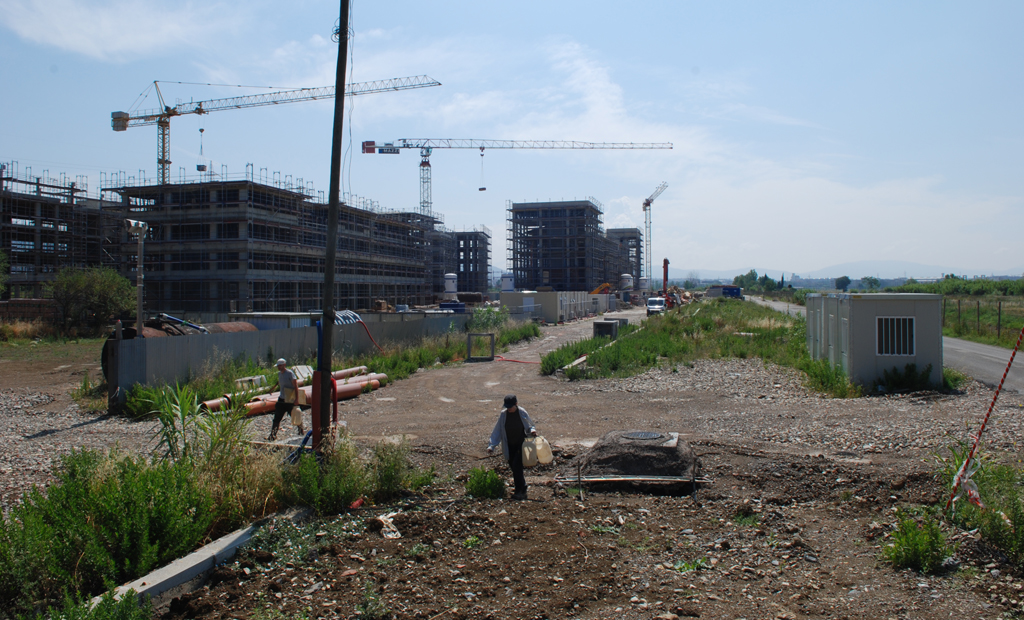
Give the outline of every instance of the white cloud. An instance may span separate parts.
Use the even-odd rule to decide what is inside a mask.
[[[182,47],[203,47],[206,40],[213,36],[221,37],[240,26],[242,21],[237,11],[230,10],[219,3],[199,3],[187,2],[168,6],[143,0],[110,0],[89,2],[84,0],[0,0],[0,21],[23,39],[105,61],[126,61],[142,55],[148,55]]]

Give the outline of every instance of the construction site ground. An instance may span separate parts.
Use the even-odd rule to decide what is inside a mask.
[[[358,442],[367,447],[385,437],[408,437],[417,464],[437,467],[439,479],[427,496],[407,497],[394,521],[403,538],[387,539],[360,524],[381,510],[373,508],[318,525],[317,530],[271,553],[251,549],[217,571],[207,585],[158,609],[163,618],[246,618],[276,610],[288,617],[354,617],[369,581],[396,618],[672,618],[995,618],[1021,610],[1024,583],[1003,556],[972,533],[949,531],[958,549],[947,570],[931,577],[894,569],[880,558],[898,506],[945,503],[945,491],[935,477],[934,454],[977,427],[993,391],[976,382],[961,394],[920,393],[842,400],[827,399],[804,388],[799,373],[755,360],[703,360],[689,366],[658,368],[633,378],[571,382],[538,375],[539,355],[592,333],[592,321],[544,327],[542,338],[514,347],[502,360],[429,369],[342,405],[340,413]],[[78,444],[143,448],[152,423],[132,423],[78,410],[67,395],[81,380],[38,382],[39,367],[24,371],[3,363],[0,402],[5,503],[24,487],[27,469],[46,470],[45,459]],[[554,483],[555,474],[572,475],[574,458],[605,432],[624,429],[676,431],[694,446],[709,480],[694,497],[609,490],[578,495]],[[465,497],[462,481],[470,467],[499,467],[501,457],[488,457],[485,448],[505,394],[514,393],[557,452],[553,464],[528,470],[529,501],[481,500]],[[985,442],[989,452],[1016,459],[1021,396],[1004,393]],[[253,433],[266,435],[270,420],[257,419]],[[643,309],[613,315],[643,321]]]

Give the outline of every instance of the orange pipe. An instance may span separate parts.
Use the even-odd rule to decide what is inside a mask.
[[[357,397],[362,393],[364,386],[369,385],[372,390],[380,389],[382,380],[387,381],[387,375],[377,373],[365,377],[365,381],[346,383],[339,383],[337,391],[337,399],[340,400]],[[258,396],[243,405],[247,409],[246,418],[273,412],[280,392]],[[312,386],[299,387],[304,392],[307,402],[312,402]]]
[[[226,394],[221,397],[202,402],[202,408],[210,412],[215,412],[231,406],[232,397],[237,394]],[[368,369],[366,366],[358,366],[332,372],[333,379],[340,380],[345,379],[347,383],[353,377],[358,377],[365,374]],[[376,380],[382,378],[386,381],[386,375],[379,375],[375,373],[369,377]],[[252,391],[239,393],[236,395],[251,395]],[[303,387],[303,381],[297,380],[297,387]],[[272,395],[276,402],[277,394],[275,391]]]

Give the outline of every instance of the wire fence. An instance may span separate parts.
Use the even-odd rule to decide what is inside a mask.
[[[1024,324],[1024,299],[1017,297],[987,297],[982,298],[966,296],[962,297],[946,296],[943,300],[943,330],[945,335],[1012,348],[1019,332]]]

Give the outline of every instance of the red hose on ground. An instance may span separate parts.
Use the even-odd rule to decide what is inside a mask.
[[[527,361],[508,359],[501,356],[495,356],[495,360],[502,361],[519,363],[530,364],[539,364],[542,362]]]
[[[980,443],[981,438],[991,414],[994,409],[995,404],[1013,362],[1016,354],[1024,338],[1024,326],[1022,328],[1001,379],[972,446],[970,452],[954,478],[952,491],[946,505],[946,512],[950,509],[959,488],[964,478],[970,464]]]

